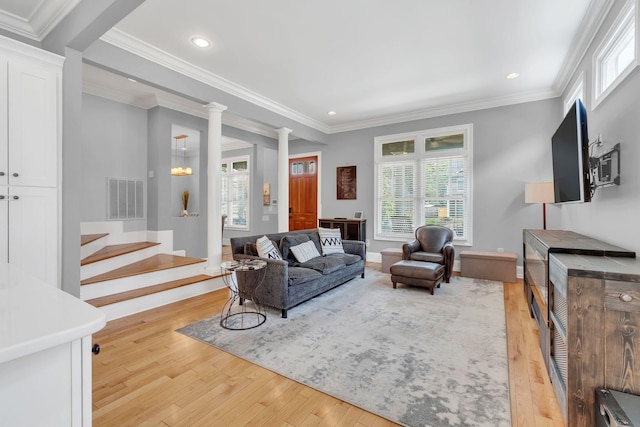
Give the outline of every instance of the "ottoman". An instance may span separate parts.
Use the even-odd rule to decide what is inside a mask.
[[[445,269],[443,265],[435,263],[429,262],[409,260],[402,260],[393,264],[390,268],[391,276],[391,280],[395,289],[397,282],[415,286],[424,287],[430,290],[432,296],[434,293],[434,288],[439,286],[443,279]]]

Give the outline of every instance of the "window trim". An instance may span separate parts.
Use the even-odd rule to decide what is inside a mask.
[[[563,118],[570,109],[575,103],[576,100],[579,99],[584,102],[585,98],[584,91],[584,72],[580,72],[580,73],[574,84],[563,99],[563,107],[564,105],[563,114]]]
[[[468,175],[465,214],[467,234],[466,238],[454,238],[454,244],[464,246],[473,246],[473,123],[464,124],[397,134],[374,137],[374,239],[386,241],[406,241],[414,236],[413,232],[401,235],[392,236],[380,233],[379,190],[379,164],[404,161],[415,162],[417,171],[420,167],[421,160],[427,158],[433,158],[459,156],[465,156],[467,161]],[[464,134],[464,147],[428,152],[424,151],[424,144],[418,143],[419,140],[457,134]],[[414,153],[393,156],[392,158],[382,156],[382,146],[386,143],[411,139],[416,140]],[[414,208],[414,224],[422,223],[420,217],[421,209]],[[423,196],[414,193],[414,200]]]
[[[621,10],[605,36],[593,54],[592,65],[593,78],[592,111],[616,89],[639,64],[640,45],[639,41],[639,23],[640,25],[638,0],[628,0]],[[629,20],[633,20],[634,24],[634,32],[633,37],[635,45],[634,54],[634,58],[614,79],[606,88],[602,88],[603,70],[603,62],[618,46],[626,26],[629,25]]]
[[[220,168],[225,163],[230,165],[234,162],[243,161],[247,161],[247,171],[245,172],[227,173],[221,172],[222,179],[228,179],[228,176],[232,174],[247,174],[247,197],[246,220],[246,225],[242,226],[230,224],[225,226],[225,229],[234,230],[249,231],[251,223],[251,172],[251,155],[242,155],[240,156],[229,157],[221,159],[220,164]],[[228,200],[221,201],[222,205],[229,204]]]

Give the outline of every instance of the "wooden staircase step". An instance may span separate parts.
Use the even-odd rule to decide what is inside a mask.
[[[127,277],[168,269],[206,262],[204,259],[179,256],[167,254],[158,254],[151,257],[105,273],[82,280],[80,284],[85,285],[91,284],[99,282]]]
[[[161,244],[157,242],[134,242],[136,243],[131,243],[112,245],[107,246],[81,260],[81,266],[89,264],[122,255],[159,245]]]
[[[89,234],[81,235],[81,246],[83,246],[108,235],[110,233],[100,233],[98,234]]]
[[[156,293],[200,282],[214,278],[213,276],[201,274],[199,275],[193,276],[156,285],[106,296],[88,300],[86,302],[96,307],[100,307],[121,302]]]

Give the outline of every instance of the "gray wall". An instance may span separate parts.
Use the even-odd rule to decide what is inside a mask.
[[[527,228],[542,228],[542,206],[524,204],[524,186],[526,182],[551,180],[552,174],[551,167],[550,138],[559,121],[561,107],[559,98],[520,104],[348,132],[332,135],[329,145],[324,148],[316,144],[291,145],[292,153],[322,148],[322,215],[326,217],[350,217],[355,210],[363,210],[367,223],[367,237],[371,240],[367,251],[378,252],[387,247],[401,247],[402,241],[379,241],[373,239],[375,210],[374,201],[374,137],[379,136],[469,123],[473,123],[473,246],[456,246],[456,254],[465,249],[494,250],[498,248],[518,254],[520,264],[522,259],[522,229]],[[357,165],[357,200],[336,200],[336,166]]]
[[[206,168],[208,152],[208,121],[204,119],[161,107],[156,107],[148,111],[148,150],[147,165],[149,172],[153,171],[153,178],[148,179],[148,229],[153,230],[173,230],[174,250],[185,250],[188,257],[207,257],[207,206],[203,202],[198,205],[199,217],[176,217],[176,201],[172,195],[172,190],[170,168],[171,163],[172,125],[177,125],[195,130],[200,132],[200,142],[199,173],[197,177],[199,184],[199,195],[207,195],[207,179]]]
[[[147,110],[115,102],[83,93],[82,102],[82,147],[81,222],[107,221],[107,194],[106,178],[112,178],[143,181],[144,191],[147,192]],[[147,230],[146,218],[142,220],[124,220],[125,231]]]
[[[591,101],[593,82],[591,64],[593,53],[610,27],[624,2],[615,2],[604,24],[595,38],[568,86],[569,89],[580,73],[584,71],[585,103],[587,108],[589,140],[594,141],[599,133],[607,150],[617,143],[621,143],[621,184],[617,187],[606,187],[597,190],[592,202],[588,203],[555,207],[554,217],[558,217],[557,224],[559,228],[575,231],[640,253],[640,228],[636,225],[640,208],[640,169],[638,165],[640,158],[640,103],[637,98],[640,93],[640,72],[638,67],[603,101],[593,110]]]

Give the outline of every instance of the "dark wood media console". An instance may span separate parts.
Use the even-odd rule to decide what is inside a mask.
[[[540,333],[540,346],[544,360],[567,426],[588,427],[595,425],[596,389],[607,388],[633,394],[640,394],[640,260],[636,260],[634,252],[572,232],[553,230],[524,230],[523,235],[525,266],[525,292]]]

